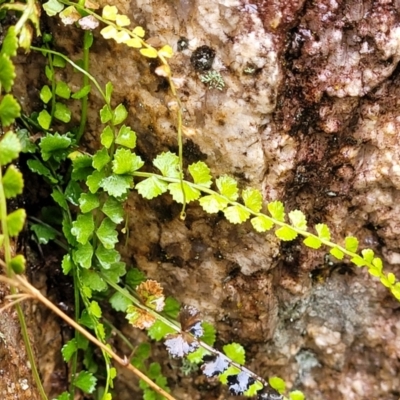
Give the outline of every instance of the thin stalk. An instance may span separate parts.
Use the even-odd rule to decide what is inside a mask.
[[[81,99],[81,113],[80,124],[78,133],[76,138],[78,145],[85,131],[86,126],[88,111],[88,103],[89,93]],[[84,34],[83,59],[83,69],[89,73],[89,51],[92,43],[93,37],[92,32],[85,30]],[[85,74],[83,76],[83,87],[88,86],[90,83],[89,77]]]
[[[51,126],[54,118],[55,109],[56,105],[56,81],[54,75],[54,70],[53,59],[51,54],[48,54],[48,57],[49,67],[51,71],[52,76],[51,83],[51,90],[52,94],[51,103],[51,111],[50,109],[51,115],[50,113],[51,118],[49,126]],[[46,46],[48,46],[47,43]]]
[[[116,334],[116,335],[120,337],[120,338],[130,349],[133,353],[135,350],[135,346],[133,346],[127,337],[116,327],[106,318],[104,317],[102,318],[104,322],[104,323],[110,327]]]
[[[7,223],[7,208],[6,199],[2,182],[2,169],[0,166],[0,215],[3,238],[3,247],[6,266],[6,273],[8,278],[12,278],[15,275],[10,266],[11,256],[11,249]],[[21,329],[21,332],[26,350],[29,361],[31,365],[32,373],[40,395],[43,400],[48,400],[42,384],[37,367],[32,348],[29,338],[28,331],[24,315],[20,304],[16,304],[16,309]],[[15,287],[11,286],[10,288],[12,295],[16,295],[18,293]]]
[[[178,95],[176,89],[174,82],[173,83],[171,72],[168,76],[168,80],[171,91],[176,100],[178,105],[177,112],[177,130],[178,152],[179,161],[180,177],[180,182],[182,193],[182,197],[183,201],[182,204],[182,208],[180,217],[183,221],[186,216],[186,197],[184,189],[183,179],[184,175],[183,164],[183,150],[182,127],[183,126],[182,119],[182,108],[183,110],[182,104]],[[164,56],[159,56],[159,57],[163,64],[167,66],[169,71],[169,65],[167,61]]]
[[[60,232],[51,226],[45,223],[39,219],[34,217],[28,217],[28,219],[42,225],[51,230],[58,236],[60,236],[64,237]],[[58,245],[61,248],[67,251],[69,250],[69,247],[64,243],[60,240],[56,239],[52,239],[52,241]],[[30,225],[33,223],[29,222],[29,226]]]
[[[18,303],[34,297],[30,295],[25,293],[18,293],[14,295],[8,295],[7,298],[12,300],[13,301],[0,308],[0,313],[5,311],[7,309],[15,306]]]
[[[64,237],[62,233],[50,225],[44,222],[38,218],[37,218],[33,216],[29,216],[28,219],[31,221],[33,221],[43,226],[52,231],[58,236]]]

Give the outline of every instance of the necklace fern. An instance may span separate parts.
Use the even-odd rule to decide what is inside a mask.
[[[286,214],[283,203],[279,201],[273,201],[266,204],[266,211],[262,213],[263,203],[261,191],[248,187],[240,192],[235,178],[225,175],[220,177],[215,180],[216,191],[210,188],[213,183],[210,170],[206,164],[200,161],[189,166],[188,171],[194,182],[183,180],[183,186],[187,202],[198,200],[202,208],[208,213],[215,213],[222,211],[229,222],[236,224],[243,223],[249,219],[254,229],[261,233],[268,231],[275,227],[274,233],[280,240],[289,241],[296,239],[299,235],[304,237],[303,244],[312,249],[319,249],[323,246],[328,247],[331,255],[340,261],[347,255],[351,262],[358,267],[366,267],[371,275],[380,279],[381,283],[389,289],[396,298],[400,301],[400,283],[393,273],[384,274],[382,260],[374,254],[372,249],[367,248],[358,253],[359,242],[357,238],[353,236],[345,237],[343,246],[332,241],[329,227],[325,224],[316,224],[314,233],[308,229],[306,217],[300,210],[294,210]],[[152,162],[160,171],[162,175],[158,175],[147,173],[135,172],[134,176],[147,178],[136,185],[137,192],[147,199],[151,199],[169,191],[174,200],[181,204],[182,200],[181,187],[177,178],[178,156],[168,152],[161,154]]]

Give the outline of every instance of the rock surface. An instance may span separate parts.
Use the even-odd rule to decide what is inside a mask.
[[[362,247],[370,247],[383,257],[386,269],[400,276],[400,178],[399,125],[400,79],[398,67],[400,56],[400,2],[396,0],[323,0],[319,1],[221,0],[134,0],[115,2],[116,7],[148,31],[148,36],[172,45],[177,54],[170,63],[184,108],[185,164],[204,159],[215,175],[232,174],[242,185],[261,189],[266,201],[282,199],[289,209],[302,209],[311,224],[326,222],[336,240],[349,235],[358,236]],[[129,242],[122,249],[126,258],[164,286],[166,292],[182,302],[198,307],[206,318],[217,325],[219,345],[236,340],[246,346],[248,365],[263,376],[280,375],[290,387],[300,389],[312,400],[377,399],[398,400],[400,393],[400,306],[383,286],[364,271],[331,260],[322,253],[306,249],[300,242],[280,243],[273,234],[259,235],[248,224],[233,226],[220,215],[207,215],[196,205],[189,205],[185,222],[179,219],[180,208],[167,196],[146,202],[133,192],[127,204],[129,216]],[[103,84],[110,80],[115,86],[115,102],[123,101],[130,110],[129,122],[138,134],[138,151],[148,164],[161,151],[177,149],[173,99],[164,80],[154,74],[155,65],[128,48],[97,38],[91,56],[91,72]],[[225,83],[223,90],[211,89],[200,80],[206,66],[191,63],[192,54],[203,45],[216,51],[212,69],[220,73]],[[175,395],[182,399],[211,399],[204,385],[183,379],[176,384]],[[98,148],[101,128],[97,112],[102,103],[94,95],[85,144],[91,149]],[[64,27],[56,36],[58,45],[73,55],[75,43]]]
[[[35,383],[33,379],[29,361],[26,353],[24,343],[20,331],[20,326],[17,313],[12,307],[2,310],[0,321],[0,395],[2,399],[9,400],[39,400],[40,396],[37,391]],[[8,303],[4,296],[10,295],[10,290],[5,284],[0,283],[0,305],[3,309]],[[29,315],[35,314],[30,305],[24,307],[24,312]]]

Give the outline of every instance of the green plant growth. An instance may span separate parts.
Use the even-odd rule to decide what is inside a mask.
[[[255,230],[262,233],[272,230],[280,240],[289,241],[301,236],[305,246],[315,249],[327,247],[331,255],[340,260],[347,256],[357,267],[366,267],[371,275],[377,277],[400,301],[400,284],[392,273],[384,274],[382,261],[369,249],[358,250],[358,240],[351,236],[345,238],[342,245],[333,240],[327,225],[319,224],[310,229],[303,213],[297,209],[286,213],[282,202],[277,200],[264,204],[261,192],[253,188],[239,188],[236,180],[227,174],[214,179],[208,166],[200,161],[183,168],[182,145],[182,106],[173,82],[168,60],[174,55],[169,45],[157,49],[145,42],[145,30],[140,26],[130,29],[130,20],[113,6],[104,6],[101,16],[94,11],[99,7],[94,3],[74,3],[67,1],[50,0],[42,6],[49,16],[59,16],[64,24],[75,24],[85,29],[82,60],[74,63],[68,56],[52,50],[52,37],[47,35],[42,47],[30,47],[47,57],[46,75],[48,82],[39,91],[44,106],[39,112],[23,119],[27,128],[34,127],[43,133],[36,145],[26,139],[27,130],[20,130],[20,138],[26,144],[25,151],[33,153],[27,164],[32,171],[42,176],[52,189],[52,198],[61,211],[60,225],[51,226],[37,219],[32,227],[39,243],[45,244],[54,239],[67,250],[61,264],[63,272],[71,277],[75,289],[75,319],[80,325],[93,332],[100,348],[104,362],[104,379],[100,382],[97,376],[98,368],[88,336],[77,328],[75,337],[62,348],[63,359],[71,364],[70,389],[59,396],[59,400],[73,399],[77,390],[108,400],[112,398],[116,370],[112,363],[114,355],[108,351],[107,343],[110,331],[103,319],[102,300],[108,299],[115,312],[122,312],[134,327],[147,330],[149,338],[164,342],[171,357],[186,358],[186,365],[198,365],[208,378],[217,377],[234,394],[265,399],[270,397],[300,400],[305,396],[299,391],[287,392],[283,381],[275,376],[265,380],[245,367],[245,349],[238,343],[226,344],[220,352],[214,347],[216,334],[215,329],[201,318],[198,310],[188,305],[181,306],[174,299],[166,297],[158,282],[147,279],[140,271],[125,264],[117,248],[127,222],[123,205],[132,189],[149,200],[168,192],[175,202],[182,204],[181,218],[185,217],[185,205],[196,200],[206,213],[223,213],[230,223],[239,224],[249,220]],[[114,105],[112,100],[113,86],[110,81],[103,88],[89,72],[89,52],[94,38],[90,31],[101,25],[105,25],[100,32],[105,39],[111,39],[137,50],[146,58],[158,58],[160,64],[155,73],[168,79],[172,95],[177,103],[178,154],[167,152],[157,155],[152,163],[159,173],[143,172],[144,162],[135,152],[137,135],[125,122],[129,113],[123,104]],[[93,84],[105,103],[98,113],[103,127],[100,136],[101,147],[92,155],[80,150],[79,141],[84,133],[88,109],[88,96]],[[10,167],[1,179],[5,194],[0,193],[3,245],[7,247],[7,234],[16,235],[22,228],[24,213],[18,210],[6,216],[4,198],[17,195],[23,186],[10,184],[18,177],[20,183],[23,179],[16,169]],[[154,380],[166,398],[169,389],[158,364],[150,361],[149,343],[141,343],[127,362]],[[12,132],[6,134],[0,144],[0,164],[4,166],[17,157],[20,142]],[[3,126],[10,125],[20,112],[17,101],[7,93],[0,102],[0,116]],[[82,74],[82,86],[74,94],[67,83],[57,78],[57,70],[69,65]],[[16,35],[11,28],[1,51],[0,58],[13,73],[10,57],[16,52]],[[145,400],[163,398],[143,377],[140,386]],[[74,127],[70,105],[75,101],[81,102],[80,126]],[[220,90],[224,87],[224,81],[210,72],[203,82]],[[15,75],[9,74],[0,80],[5,92],[10,90]],[[6,257],[5,264],[23,270],[23,260]],[[79,355],[83,355],[83,369],[79,362]]]
[[[32,23],[39,35],[38,9],[35,2],[29,1],[25,4],[2,4],[0,8],[3,13],[7,10],[14,10],[20,17],[16,24],[8,28],[3,41],[0,52],[0,117],[1,129],[0,152],[0,218],[1,222],[0,245],[4,259],[1,264],[9,278],[24,272],[26,261],[22,254],[13,255],[11,242],[23,229],[26,217],[26,213],[23,208],[19,208],[9,213],[7,209],[7,201],[13,199],[23,192],[23,176],[16,166],[11,163],[17,159],[22,149],[22,145],[18,137],[10,127],[20,115],[21,108],[11,92],[16,76],[15,67],[11,59],[17,54],[18,46],[28,50],[31,42]],[[46,397],[38,372],[28,334],[27,327],[22,309],[19,304],[15,304],[27,355],[31,366],[34,379],[42,398]],[[18,296],[17,290],[12,285],[10,289],[13,296]]]
[[[212,70],[200,76],[200,80],[204,83],[211,89],[215,88],[216,89],[222,91],[225,86],[225,82],[224,82],[223,78],[219,72]]]

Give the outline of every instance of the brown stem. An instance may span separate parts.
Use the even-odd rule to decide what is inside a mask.
[[[169,400],[177,400],[169,394],[146,376],[146,375],[129,363],[129,361],[126,357],[122,358],[106,345],[102,343],[67,315],[64,313],[45,297],[22,276],[17,275],[12,279],[0,275],[0,280],[18,287],[26,293],[42,303],[65,321],[89,340],[105,352],[118,363],[132,372],[149,385],[155,391]]]

